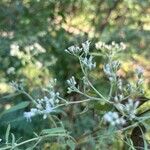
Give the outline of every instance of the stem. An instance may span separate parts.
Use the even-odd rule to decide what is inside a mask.
[[[28,97],[33,103],[33,104],[37,105],[37,103],[34,98],[31,97],[27,92],[23,90],[24,91],[20,91],[20,92]]]
[[[68,101],[65,99],[59,96],[58,95],[58,99],[59,99],[67,103]]]
[[[95,92],[97,94],[104,100],[108,102],[109,102],[99,91],[95,88],[89,80],[86,73],[85,72],[83,66],[81,62],[81,59],[79,57],[79,61],[80,63],[81,69],[83,73],[86,78],[86,79],[90,86]]]
[[[68,102],[64,104],[57,105],[57,106],[53,108],[56,109],[63,106],[69,105],[82,103],[91,101],[91,99],[87,99],[79,101]],[[98,99],[98,101],[99,101],[99,100]]]
[[[113,83],[111,81],[111,85],[109,95],[109,99],[111,99],[113,88]]]
[[[54,125],[54,127],[57,127],[57,125],[51,115],[49,113],[48,118]]]
[[[96,97],[90,96],[78,90],[76,92],[90,99],[97,100],[102,100],[100,98]]]

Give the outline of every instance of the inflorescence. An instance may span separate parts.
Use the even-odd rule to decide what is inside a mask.
[[[127,96],[128,92],[130,96],[131,95],[137,91],[140,91],[142,86],[143,80],[143,69],[139,68],[136,71],[137,81],[136,86],[133,86],[133,85],[129,83],[126,85],[124,85],[122,80],[119,76],[118,78],[117,72],[120,68],[121,65],[119,61],[114,60],[114,55],[122,50],[125,50],[126,47],[124,43],[117,44],[113,42],[109,45],[108,45],[103,42],[99,42],[95,44],[96,49],[100,49],[101,51],[105,53],[108,58],[108,63],[107,63],[103,66],[103,70],[105,74],[108,78],[110,82],[111,86],[111,88],[115,87],[116,91],[114,96],[112,96],[112,89],[110,89],[110,94],[108,98],[108,101],[104,100],[107,102],[111,101],[110,102],[114,107],[116,111],[110,111],[105,113],[103,118],[105,119],[103,120],[113,126],[121,126],[125,124],[126,124],[127,120],[131,120],[135,118],[136,118],[136,111],[139,105],[139,101],[135,101],[131,98]],[[49,113],[54,112],[55,112],[57,105],[58,107],[59,99],[59,93],[55,91],[53,86],[51,86],[49,91],[49,95],[41,99],[37,99],[36,102],[35,108],[31,108],[29,112],[24,112],[24,117],[29,121],[31,121],[31,118],[37,115],[43,115],[43,119],[46,119]],[[90,43],[91,42],[87,41],[83,43],[82,42],[81,46],[71,46],[65,50],[68,53],[78,58],[84,75],[83,77],[84,81],[85,82],[89,81],[88,78],[87,71],[90,71],[96,67],[96,62],[93,61],[93,57],[90,53]],[[67,80],[68,88],[68,93],[75,92],[77,92],[82,95],[87,96],[87,95],[80,91],[74,76],[71,77],[71,78]],[[96,94],[98,92],[91,83],[90,82],[90,87],[91,85],[92,89],[96,90]],[[126,103],[122,103],[122,101],[124,101],[126,97],[128,101]],[[100,93],[99,93],[100,99],[104,96]],[[13,85],[17,88],[18,88],[16,84]],[[65,100],[66,104],[70,103]],[[142,90],[141,93],[143,92]],[[88,98],[90,97],[89,95]]]

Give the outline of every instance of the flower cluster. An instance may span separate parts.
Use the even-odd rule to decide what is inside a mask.
[[[90,42],[89,41],[85,41],[87,42],[82,43],[82,47],[81,48],[78,46],[72,46],[65,50],[67,52],[70,54],[71,54],[78,57],[86,69],[87,68],[89,70],[91,70],[96,67],[96,63],[94,61],[93,63],[93,58],[89,53],[90,46]]]
[[[90,42],[89,41],[85,41],[87,42],[82,43],[82,47],[85,54],[87,56],[89,53]]]
[[[105,65],[104,65],[103,69],[105,74],[107,75],[110,81],[116,81],[116,72],[119,70],[120,66],[120,62],[116,61],[113,61],[109,63]]]
[[[135,118],[136,116],[136,110],[139,105],[139,101],[134,102],[134,100],[130,99],[127,100],[129,101],[125,104],[118,103],[117,106],[117,108],[127,116],[129,116],[127,117],[131,120]]]
[[[123,100],[124,96],[123,94],[119,94],[114,97],[114,101],[117,103],[119,103]]]
[[[124,90],[123,89],[123,83],[121,79],[119,77],[117,81],[117,86],[120,91]]]
[[[35,108],[31,108],[29,112],[24,112],[24,117],[29,121],[31,121],[31,118],[37,115],[43,115],[43,119],[46,119],[48,114],[55,111],[55,108],[58,103],[59,103],[59,99],[58,98],[59,94],[58,92],[56,93],[53,91],[51,91],[50,94],[50,96],[48,97],[45,96],[45,97],[41,99],[37,99],[36,102],[36,106]]]
[[[23,90],[23,86],[22,83],[18,84],[17,82],[13,81],[9,83],[11,84],[10,85],[15,91],[19,91]]]
[[[111,111],[107,112],[104,116],[104,120],[109,123],[111,124],[109,125],[116,126],[120,126],[125,124],[126,122],[124,118],[123,117],[119,117],[119,114],[116,112],[112,112]]]
[[[94,62],[93,61],[93,56],[89,53],[90,47],[90,43],[91,42],[87,41],[83,43],[82,42],[81,46],[71,46],[65,50],[65,51],[74,56],[78,58],[81,66],[82,71],[84,75],[83,78],[83,82],[85,86],[84,88],[84,92],[80,91],[80,90],[79,86],[78,86],[74,76],[67,80],[68,88],[68,93],[75,92],[76,92],[87,97],[88,97],[88,101],[92,99],[100,101],[104,99],[106,103],[113,99],[114,100],[109,103],[112,104],[116,111],[114,112],[110,111],[105,113],[103,117],[103,118],[105,122],[110,124],[112,126],[120,127],[124,125],[128,121],[134,119],[136,116],[136,111],[139,105],[139,101],[134,101],[128,97],[134,97],[132,92],[135,92],[137,87],[142,84],[143,71],[141,68],[137,69],[136,72],[137,78],[138,76],[137,86],[133,86],[129,83],[130,84],[125,84],[117,74],[117,72],[120,68],[120,62],[118,61],[114,61],[114,57],[113,57],[115,53],[125,49],[126,47],[123,43],[117,44],[113,41],[110,46],[102,42],[96,43],[96,48],[99,49],[104,50],[106,51],[106,55],[108,59],[108,63],[107,63],[103,66],[103,70],[106,75],[111,83],[111,85],[108,99],[104,97],[102,93],[97,90],[88,79],[88,71],[91,70],[96,67],[96,63]],[[39,115],[43,115],[43,119],[46,119],[49,113],[56,111],[56,109],[61,105],[58,105],[59,101],[59,99],[65,101],[65,105],[68,104],[66,100],[60,97],[59,98],[59,93],[56,93],[53,88],[56,81],[55,79],[51,84],[48,91],[49,94],[46,98],[46,96],[42,99],[37,99],[36,101],[35,108],[31,108],[29,112],[24,112],[24,116],[26,117],[29,122],[33,116]],[[100,98],[98,97],[91,96],[87,94],[86,95],[87,89],[86,87],[90,87],[96,94],[100,96]],[[123,101],[127,99],[128,100],[125,104]],[[131,93],[131,95],[129,94],[128,89]],[[83,101],[79,101],[79,103],[81,102]]]
[[[131,83],[126,84],[125,91],[126,89],[126,93],[127,91],[129,95],[134,94],[143,95],[144,94],[143,85],[144,80],[143,75],[143,68],[139,67],[135,70],[135,74],[137,78],[136,82],[134,83],[131,82]]]
[[[13,56],[18,56],[20,54],[19,45],[16,43],[12,43],[10,46],[10,55]]]
[[[76,91],[77,88],[76,87],[77,81],[76,83],[75,79],[73,75],[71,78],[67,80],[67,83],[69,87],[68,88],[68,93],[71,93],[72,91]]]
[[[81,60],[83,64],[87,69],[91,70],[96,67],[96,62],[93,62],[93,57],[91,55],[89,58],[87,57],[81,59]]]
[[[81,48],[78,46],[70,46],[69,48],[64,51],[68,52],[70,54],[77,56],[82,52],[82,48]]]
[[[32,52],[34,52],[34,55],[37,55],[41,53],[45,53],[47,51],[43,48],[45,47],[43,47],[38,43],[36,42],[30,45],[25,46],[25,50],[27,54],[28,52],[28,54]]]
[[[109,51],[113,52],[111,51],[118,51],[116,52],[123,50],[127,49],[126,48],[126,45],[123,43],[122,42],[118,44],[113,41],[110,45],[107,44],[103,42],[99,41],[99,42],[95,44],[96,48],[99,49]]]

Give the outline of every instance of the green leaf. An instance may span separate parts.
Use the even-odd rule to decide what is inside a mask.
[[[11,133],[12,139],[12,146],[15,146],[15,137],[13,133]]]
[[[104,111],[110,111],[112,109],[112,105],[104,103],[95,103],[94,106],[95,109],[101,112]]]
[[[9,109],[2,112],[2,114],[0,114],[0,118],[1,117],[5,114],[9,113],[22,109],[26,107],[31,103],[27,101],[24,102],[22,102],[14,106],[13,106]]]
[[[63,128],[59,127],[59,128],[45,129],[41,131],[43,132],[40,133],[45,134],[62,134],[66,133],[66,130]]]
[[[21,94],[19,93],[14,93],[4,96],[1,98],[0,99],[1,103],[3,101],[6,101],[12,99],[12,98],[17,96]]]
[[[6,144],[8,144],[9,140],[10,128],[10,123],[7,128],[5,136]]]
[[[68,139],[70,140],[67,140],[67,144],[70,148],[71,150],[75,150],[75,144],[72,140]]]
[[[25,150],[34,150],[32,149],[34,148],[30,147]]]

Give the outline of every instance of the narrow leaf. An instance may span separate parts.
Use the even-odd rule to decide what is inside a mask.
[[[3,111],[1,115],[0,116],[1,117],[5,114],[9,113],[22,109],[26,107],[31,103],[27,101],[23,102],[22,102],[16,105],[11,107],[10,109]]]
[[[15,146],[15,137],[13,133],[11,133],[12,139],[12,146]]]
[[[66,133],[66,130],[65,129],[60,127],[61,128],[57,128],[47,129],[42,130],[42,134],[59,134]]]
[[[5,136],[6,144],[8,144],[9,140],[10,128],[10,123],[7,128]]]
[[[67,140],[67,144],[70,148],[71,150],[75,150],[75,143],[71,140]]]

